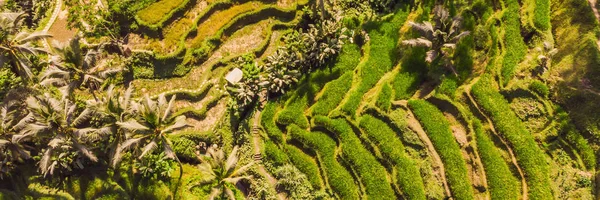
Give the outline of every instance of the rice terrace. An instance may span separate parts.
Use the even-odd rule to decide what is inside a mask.
[[[326,200],[332,199],[407,200],[492,200],[600,199],[600,3],[593,0],[0,0],[0,200],[35,199],[140,199],[144,200],[197,199]]]

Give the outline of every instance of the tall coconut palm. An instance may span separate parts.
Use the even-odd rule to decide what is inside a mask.
[[[235,199],[234,192],[227,186],[230,184],[234,185],[241,180],[246,179],[252,179],[252,176],[245,174],[255,162],[253,162],[238,168],[237,165],[239,160],[238,153],[238,146],[235,146],[227,158],[225,156],[224,151],[215,145],[208,149],[205,156],[199,158],[202,162],[199,168],[205,176],[203,181],[200,185],[214,184],[209,199],[214,199],[218,196],[224,197],[226,196],[230,199]]]
[[[426,62],[431,63],[439,57],[443,58],[443,65],[451,70],[456,75],[457,73],[454,67],[450,61],[450,59],[457,44],[461,39],[470,34],[470,31],[460,31],[462,22],[462,18],[458,16],[450,19],[449,12],[439,4],[434,10],[435,14],[434,19],[435,25],[428,21],[420,23],[410,22],[409,23],[412,29],[420,33],[422,37],[401,41],[404,45],[425,47],[430,49],[426,54]]]
[[[55,169],[62,170],[71,171],[73,167],[83,169],[83,163],[86,158],[93,162],[97,162],[97,158],[87,146],[97,141],[103,136],[110,133],[105,130],[101,130],[94,128],[86,127],[87,123],[92,116],[93,112],[89,109],[78,112],[77,105],[67,99],[57,99],[47,93],[46,94],[37,96],[29,97],[26,102],[30,114],[23,119],[29,122],[20,133],[12,138],[17,142],[24,141],[32,141],[37,142],[44,146],[43,154],[39,163],[39,169],[44,176],[54,174]]]
[[[114,85],[110,85],[106,91],[106,94],[97,99],[88,101],[89,106],[96,114],[100,115],[103,120],[104,127],[101,129],[106,129],[112,133],[111,139],[108,147],[110,151],[109,156],[111,160],[111,165],[116,168],[115,156],[117,149],[119,149],[121,144],[127,139],[124,130],[120,129],[117,123],[124,122],[133,114],[132,101],[131,96],[134,88],[131,86],[122,94],[114,89]]]
[[[173,96],[170,101],[167,101],[165,95],[161,94],[157,101],[152,101],[148,95],[139,103],[134,103],[132,106],[135,111],[129,120],[122,122],[117,122],[118,126],[127,131],[127,138],[121,145],[115,154],[113,161],[113,166],[120,162],[122,153],[126,150],[130,149],[135,146],[144,146],[138,153],[138,160],[152,152],[161,145],[166,157],[177,161],[180,169],[180,178],[183,170],[182,164],[173,150],[172,143],[168,137],[169,134],[182,129],[188,126],[185,116],[178,116],[173,119],[172,111],[176,96]]]
[[[54,49],[58,55],[53,57],[49,68],[45,70],[41,77],[41,85],[47,86],[50,85],[60,87],[65,97],[69,95],[77,88],[81,86],[89,89],[92,94],[96,97],[94,92],[109,76],[117,73],[123,70],[119,68],[111,69],[106,69],[102,66],[97,65],[96,59],[98,52],[95,50],[89,50],[84,52],[80,45],[80,37],[76,37],[68,43]]]
[[[33,74],[31,70],[32,64],[28,56],[36,56],[40,53],[47,53],[44,49],[34,46],[34,42],[51,37],[50,35],[39,32],[30,33],[25,31],[21,31],[21,27],[25,18],[25,13],[0,13],[0,66],[9,65],[14,73],[17,74],[27,82],[31,82],[33,78]]]
[[[16,111],[17,107],[13,102],[10,102],[1,106],[0,107],[0,179],[2,179],[4,175],[9,173],[15,166],[15,163],[24,161],[31,158],[29,151],[26,150],[24,145],[18,141],[12,138],[19,133],[17,132],[22,129],[26,125],[26,121],[21,121],[17,120],[18,114]]]

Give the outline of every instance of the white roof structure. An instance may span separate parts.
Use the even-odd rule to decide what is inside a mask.
[[[234,68],[232,71],[227,74],[225,78],[229,83],[234,84],[235,84],[242,80],[243,76],[243,71],[238,68]]]

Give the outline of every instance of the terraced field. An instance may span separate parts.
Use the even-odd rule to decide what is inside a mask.
[[[449,197],[456,199],[520,199],[589,198],[593,189],[589,186],[579,186],[565,190],[556,181],[567,176],[550,167],[577,165],[570,172],[592,179],[588,174],[595,171],[591,160],[596,160],[589,143],[573,130],[566,136],[550,136],[550,132],[561,132],[552,126],[560,123],[553,112],[557,105],[530,89],[516,86],[529,84],[516,74],[529,72],[525,67],[528,58],[536,54],[532,51],[525,51],[524,39],[515,28],[520,22],[513,19],[514,15],[519,16],[517,2],[507,2],[505,9],[485,11],[486,17],[499,20],[499,24],[479,27],[491,32],[491,46],[486,53],[474,49],[474,36],[469,36],[457,47],[459,76],[448,76],[436,85],[427,78],[425,52],[420,48],[407,49],[400,41],[414,37],[408,22],[428,18],[430,13],[422,12],[430,5],[420,5],[418,10],[406,4],[381,20],[367,23],[364,27],[370,38],[364,45],[346,44],[331,68],[319,69],[302,78],[293,91],[269,101],[255,119],[260,130],[254,146],[262,155],[268,173],[274,173],[273,169],[291,163],[306,175],[312,187],[342,199],[441,199]],[[141,91],[157,95],[161,93],[178,94],[177,112],[188,117],[188,122],[193,125],[189,130],[204,131],[212,130],[226,113],[226,102],[229,98],[224,87],[225,81],[213,77],[223,77],[231,68],[227,61],[251,52],[260,60],[273,53],[280,42],[280,36],[299,16],[292,11],[296,5],[250,1],[235,4],[218,1],[186,1],[177,19],[163,19],[155,35],[135,36],[132,45],[164,55],[191,67],[175,66],[176,73],[154,77],[160,79],[136,79],[133,83]],[[546,108],[544,123],[532,129],[538,121],[520,115],[519,99],[528,103],[537,102]],[[205,62],[189,62],[189,56],[198,49],[207,50]],[[540,28],[542,35],[550,33],[547,22],[537,20],[532,25]],[[465,16],[468,30],[473,30],[480,21],[471,16]],[[535,10],[534,19],[555,13]],[[563,150],[573,153],[566,157],[556,157]],[[497,29],[506,30],[498,35]]]
[[[557,180],[565,181],[559,166],[570,168],[568,173],[578,173],[583,177],[591,178],[595,170],[585,167],[583,155],[594,150],[578,133],[572,132],[579,140],[560,133],[554,111],[558,106],[534,90],[516,85],[529,85],[523,77],[514,76],[519,73],[527,73],[526,58],[536,54],[532,51],[516,50],[510,42],[523,43],[523,37],[511,33],[513,4],[509,1],[506,10],[491,11],[488,16],[497,16],[501,23],[485,27],[493,31],[503,27],[507,32],[492,33],[492,42],[503,41],[502,46],[493,46],[485,55],[472,49],[473,37],[466,37],[464,49],[457,48],[470,60],[458,67],[460,74],[467,73],[462,77],[446,77],[436,88],[429,84],[424,70],[426,63],[422,62],[424,52],[418,49],[407,50],[400,44],[401,40],[411,37],[407,22],[428,17],[418,9],[401,8],[391,16],[365,26],[371,40],[362,46],[346,44],[332,68],[315,71],[301,80],[296,90],[268,103],[262,112],[261,121],[264,143],[264,159],[276,167],[285,164],[288,158],[316,184],[341,199],[367,198],[372,199],[440,199],[450,197],[457,199],[550,199],[562,198],[591,199],[592,187],[580,185],[565,190]],[[541,108],[541,118],[533,118],[519,113],[538,111],[521,111],[524,102],[530,107]],[[303,153],[312,159],[304,161],[290,159]],[[289,151],[291,145],[304,151]],[[549,34],[546,24],[539,29]],[[314,173],[314,164],[320,168],[319,173]],[[559,157],[560,151],[572,152]],[[395,51],[399,49],[405,49],[400,55]]]
[[[302,77],[282,94],[267,91],[248,107],[238,107],[231,88],[236,85],[224,79],[235,68],[239,58],[251,57],[258,70],[267,70],[264,64],[286,46],[284,36],[292,31],[310,27],[304,21],[311,14],[320,12],[317,0],[156,0],[134,15],[136,28],[127,35],[125,46],[133,52],[126,72],[132,72],[126,83],[117,86],[119,91],[125,86],[133,86],[135,100],[144,100],[144,95],[159,101],[177,96],[168,106],[174,119],[185,116],[186,126],[168,136],[174,142],[161,141],[179,147],[172,151],[182,169],[173,169],[173,173],[184,171],[177,181],[172,175],[156,183],[131,184],[137,178],[127,177],[102,185],[103,179],[114,175],[73,180],[100,182],[97,190],[84,184],[64,186],[64,190],[56,191],[30,183],[31,190],[67,196],[77,193],[85,199],[100,198],[109,187],[123,193],[136,193],[130,198],[184,199],[208,199],[216,184],[198,187],[208,177],[217,176],[201,172],[200,164],[209,163],[200,156],[213,144],[228,152],[239,147],[241,163],[256,164],[247,168],[254,179],[234,184],[224,184],[219,189],[235,191],[228,195],[258,199],[305,199],[287,190],[289,186],[334,199],[454,199],[458,200],[483,199],[598,199],[600,176],[597,172],[600,120],[585,118],[599,108],[584,102],[598,102],[595,77],[586,77],[600,66],[600,51],[597,45],[600,26],[586,0],[521,0],[456,2],[452,1],[433,1],[399,2],[389,13],[366,17],[344,16],[342,23],[354,30],[351,37],[365,40],[344,43],[341,50],[322,66],[299,71]],[[436,3],[448,8],[450,16],[463,19],[460,25],[468,33],[455,44],[441,45],[439,58],[428,61],[435,43],[426,43],[427,48],[411,45],[407,40],[422,36],[413,23],[434,20]],[[288,180],[291,172],[280,170],[287,167],[299,171],[294,180]],[[327,1],[328,9],[341,7],[345,2]],[[228,160],[223,166],[229,167],[238,163]],[[77,96],[97,96],[77,91]],[[221,173],[238,173],[228,168]],[[252,75],[244,71],[243,80]],[[292,61],[281,65],[296,66]]]

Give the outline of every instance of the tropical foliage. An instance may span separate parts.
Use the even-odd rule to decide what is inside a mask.
[[[421,37],[402,41],[403,44],[414,47],[424,47],[429,49],[426,54],[425,60],[429,63],[436,61],[441,57],[441,65],[449,69],[453,72],[451,73],[458,74],[450,59],[452,56],[457,44],[461,39],[470,34],[470,31],[461,31],[462,19],[459,15],[451,19],[450,13],[442,6],[436,6],[434,12],[434,20],[435,26],[432,22],[426,21],[421,23],[409,22],[410,27],[421,35]]]

